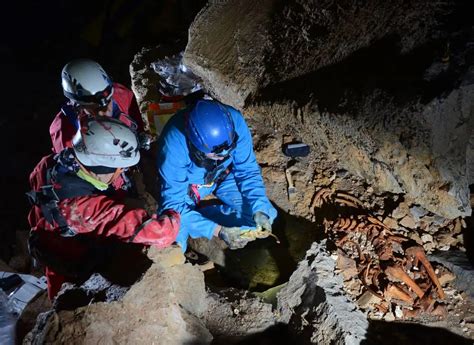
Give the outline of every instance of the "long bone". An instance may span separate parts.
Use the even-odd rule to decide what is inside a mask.
[[[405,250],[405,254],[410,257],[414,258],[414,266],[418,265],[419,260],[425,268],[429,276],[433,282],[436,286],[438,294],[441,299],[445,299],[445,294],[438,279],[434,270],[427,258],[422,248],[418,246],[414,246],[409,248]]]
[[[407,274],[401,267],[397,266],[390,266],[385,269],[385,272],[389,278],[402,281],[403,282],[409,286],[415,293],[419,298],[423,297],[424,293],[421,289]]]

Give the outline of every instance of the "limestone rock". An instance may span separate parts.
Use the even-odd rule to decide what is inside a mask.
[[[342,1],[336,5],[319,0],[295,0],[284,2],[273,0],[254,1],[248,0],[232,0],[228,1],[212,1],[198,14],[189,31],[189,41],[185,51],[184,61],[204,82],[205,87],[220,100],[237,108],[241,108],[248,96],[264,86],[300,76],[342,60],[358,49],[365,47],[375,41],[391,35],[396,35],[400,37],[402,51],[407,52],[426,41],[437,24],[435,16],[441,12],[441,8],[428,1],[411,2],[406,3],[401,0],[389,3],[381,1],[358,2]]]
[[[433,236],[429,234],[423,234],[421,237],[422,242],[424,243],[433,242]]]
[[[189,31],[189,41],[185,51],[184,62],[197,75],[202,78],[206,89],[224,103],[240,108],[249,94],[259,88],[265,69],[264,65],[267,31],[271,24],[271,13],[277,1],[273,0],[251,1],[232,0],[211,2],[198,14]]]
[[[241,293],[232,289],[228,289],[225,294],[234,296],[231,300],[213,293],[209,295],[207,299],[209,307],[204,316],[205,322],[209,329],[215,337],[224,336],[225,338],[248,335],[254,333],[261,332],[276,323],[276,317],[273,313],[271,304],[264,303],[257,299]]]
[[[307,253],[305,260],[301,261],[297,269],[292,275],[287,285],[277,294],[278,302],[278,310],[281,322],[288,323],[290,330],[301,343],[314,344],[359,344],[364,338],[368,326],[368,322],[365,316],[354,303],[349,300],[342,289],[343,283],[342,277],[334,272],[335,262],[324,248],[325,240],[320,244],[315,242]]]
[[[145,130],[150,130],[150,124],[147,115],[151,103],[159,101],[161,96],[158,89],[158,86],[160,79],[158,74],[154,72],[151,63],[166,56],[170,56],[180,52],[184,48],[179,44],[175,45],[161,46],[150,48],[144,48],[134,56],[134,58],[130,66],[130,72],[132,83],[132,89],[135,95],[145,126]]]
[[[341,271],[341,273],[344,278],[344,280],[349,280],[358,275],[358,271],[357,266],[355,260],[354,260],[345,255],[344,252],[338,248],[337,255],[336,267]]]
[[[393,210],[392,215],[393,218],[398,220],[401,219],[406,216],[409,212],[409,205],[405,202],[401,202],[398,206],[398,207]]]
[[[414,203],[432,213],[448,219],[471,215],[468,184],[466,177],[466,150],[467,140],[474,126],[474,116],[470,116],[473,108],[474,85],[467,85],[453,91],[445,98],[435,99],[427,105],[410,103],[404,110],[396,109],[395,105],[383,97],[376,100],[371,96],[364,100],[358,99],[364,103],[357,116],[322,112],[312,105],[307,105],[302,113],[306,117],[302,120],[294,117],[293,104],[284,102],[270,105],[261,104],[246,107],[245,113],[263,123],[270,118],[273,128],[292,133],[297,132],[305,143],[314,148],[314,154],[322,157],[329,156],[329,160],[337,160],[338,165],[351,173],[364,179],[372,186],[377,194],[387,193],[402,194],[407,203]],[[393,212],[392,217],[397,219],[407,216],[410,211],[405,207]],[[409,228],[414,228],[413,222],[409,222]],[[379,122],[379,118],[386,118],[385,122]],[[457,128],[450,123],[460,123]],[[452,148],[448,151],[444,150],[447,146]],[[451,156],[453,160],[447,163]],[[411,139],[406,141],[405,136]]]
[[[150,247],[147,253],[148,258],[164,267],[170,267],[178,265],[181,265],[185,263],[185,257],[180,247],[178,246],[172,246],[167,248],[161,249],[154,247]]]
[[[372,307],[376,304],[381,303],[382,299],[374,293],[368,290],[362,294],[357,301],[357,305],[358,304],[360,308],[365,309]]]
[[[393,218],[389,217],[385,217],[387,218],[384,218],[383,223],[391,229],[397,229],[399,226],[398,222]]]
[[[458,290],[463,291],[472,299],[474,298],[474,270],[470,262],[465,253],[458,250],[451,250],[447,252],[438,252],[435,254],[427,256],[429,260],[440,263],[451,271],[456,277],[454,281],[454,285]]]
[[[410,208],[410,212],[412,216],[416,222],[420,221],[421,218],[428,214],[428,211],[418,206],[413,206]]]
[[[152,251],[151,256],[155,261],[145,274],[140,282],[136,283],[126,294],[122,300],[110,303],[96,303],[70,311],[53,311],[39,319],[35,328],[24,344],[63,343],[73,344],[84,343],[100,343],[106,339],[110,339],[117,343],[140,344],[181,344],[185,343],[206,344],[211,342],[212,336],[200,319],[206,308],[205,292],[203,274],[199,269],[188,264],[180,264],[179,256],[174,248],[162,251]]]
[[[446,271],[439,275],[438,279],[441,286],[445,286],[450,282],[454,281],[456,278],[456,276],[452,273],[448,271]]]

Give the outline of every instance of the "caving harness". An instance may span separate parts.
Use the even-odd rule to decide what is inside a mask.
[[[193,200],[196,205],[201,201],[201,197],[199,191],[199,187],[205,187],[209,188],[214,186],[218,187],[226,178],[232,170],[233,166],[232,162],[227,168],[217,173],[217,175],[212,173],[212,171],[206,173],[205,178],[205,183],[201,185],[197,184],[191,184],[189,187],[188,196]]]
[[[31,191],[26,194],[31,204],[39,207],[45,220],[53,226],[59,226],[59,233],[58,240],[66,241],[71,245],[87,248],[87,255],[85,255],[79,260],[66,260],[60,255],[50,250],[49,237],[51,233],[49,232],[34,230],[30,231],[30,235],[28,241],[28,248],[32,257],[45,266],[53,268],[56,272],[70,277],[74,277],[78,278],[90,273],[91,269],[101,263],[107,255],[107,248],[86,236],[76,236],[77,232],[73,228],[68,225],[67,221],[59,209],[59,203],[65,199],[90,195],[95,194],[108,194],[98,190],[91,184],[77,176],[73,171],[78,167],[66,167],[57,162],[56,165],[46,170],[46,184],[37,191]],[[56,245],[63,245],[61,241]],[[46,235],[46,239],[42,237]]]
[[[31,204],[40,207],[42,213],[47,222],[53,226],[57,224],[59,228],[60,235],[64,237],[71,237],[76,235],[76,231],[68,225],[67,221],[61,213],[58,206],[59,202],[65,199],[100,193],[93,185],[78,177],[73,175],[58,171],[58,164],[53,167],[46,170],[46,184],[37,191],[31,191],[26,194]],[[59,181],[53,181],[60,176]]]

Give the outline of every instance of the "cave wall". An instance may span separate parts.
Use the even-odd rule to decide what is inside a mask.
[[[426,42],[433,33],[438,23],[437,16],[450,11],[451,1],[442,4],[429,1],[370,1],[354,2],[350,1],[300,0],[285,1],[275,0],[254,1],[250,0],[231,0],[227,1],[212,1],[198,14],[189,30],[189,42],[185,52],[184,61],[197,74],[203,78],[210,92],[226,103],[238,108],[242,107],[247,97],[263,87],[300,76],[340,61],[359,49],[367,46],[377,40],[393,35],[400,38],[400,50],[403,54]]]
[[[473,85],[465,55],[460,59],[453,50],[447,58],[443,54],[443,40],[439,34],[443,22],[448,20],[451,10],[447,2],[442,8],[423,1],[414,1],[403,4],[345,3],[335,5],[321,1],[302,3],[293,1],[283,5],[274,1],[255,4],[245,1],[212,2],[200,12],[190,29],[185,61],[203,80],[208,91],[221,101],[243,110],[245,116],[255,123],[268,125],[279,135],[288,135],[308,143],[321,159],[330,160],[339,168],[363,179],[379,194],[401,194],[410,204],[416,204],[433,213],[450,219],[471,214],[469,195],[469,139],[472,135]],[[235,15],[234,9],[248,14],[243,18]]]

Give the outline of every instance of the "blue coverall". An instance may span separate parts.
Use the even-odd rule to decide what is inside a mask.
[[[233,167],[228,175],[222,182],[205,184],[206,169],[197,165],[191,158],[184,129],[185,115],[188,109],[181,110],[172,117],[164,128],[159,141],[159,150],[157,164],[160,187],[158,214],[167,209],[173,209],[181,214],[181,225],[176,242],[186,251],[188,235],[194,238],[203,237],[211,239],[217,224],[228,227],[238,226],[244,229],[254,229],[256,225],[252,216],[258,211],[265,213],[272,222],[278,213],[267,198],[260,169],[254,154],[251,134],[241,113],[230,106],[226,106],[231,114],[238,137],[236,148],[231,152],[230,157],[222,163],[216,176],[223,171],[232,163]],[[199,208],[199,200],[212,193],[224,204]],[[198,191],[198,197],[193,191]]]

